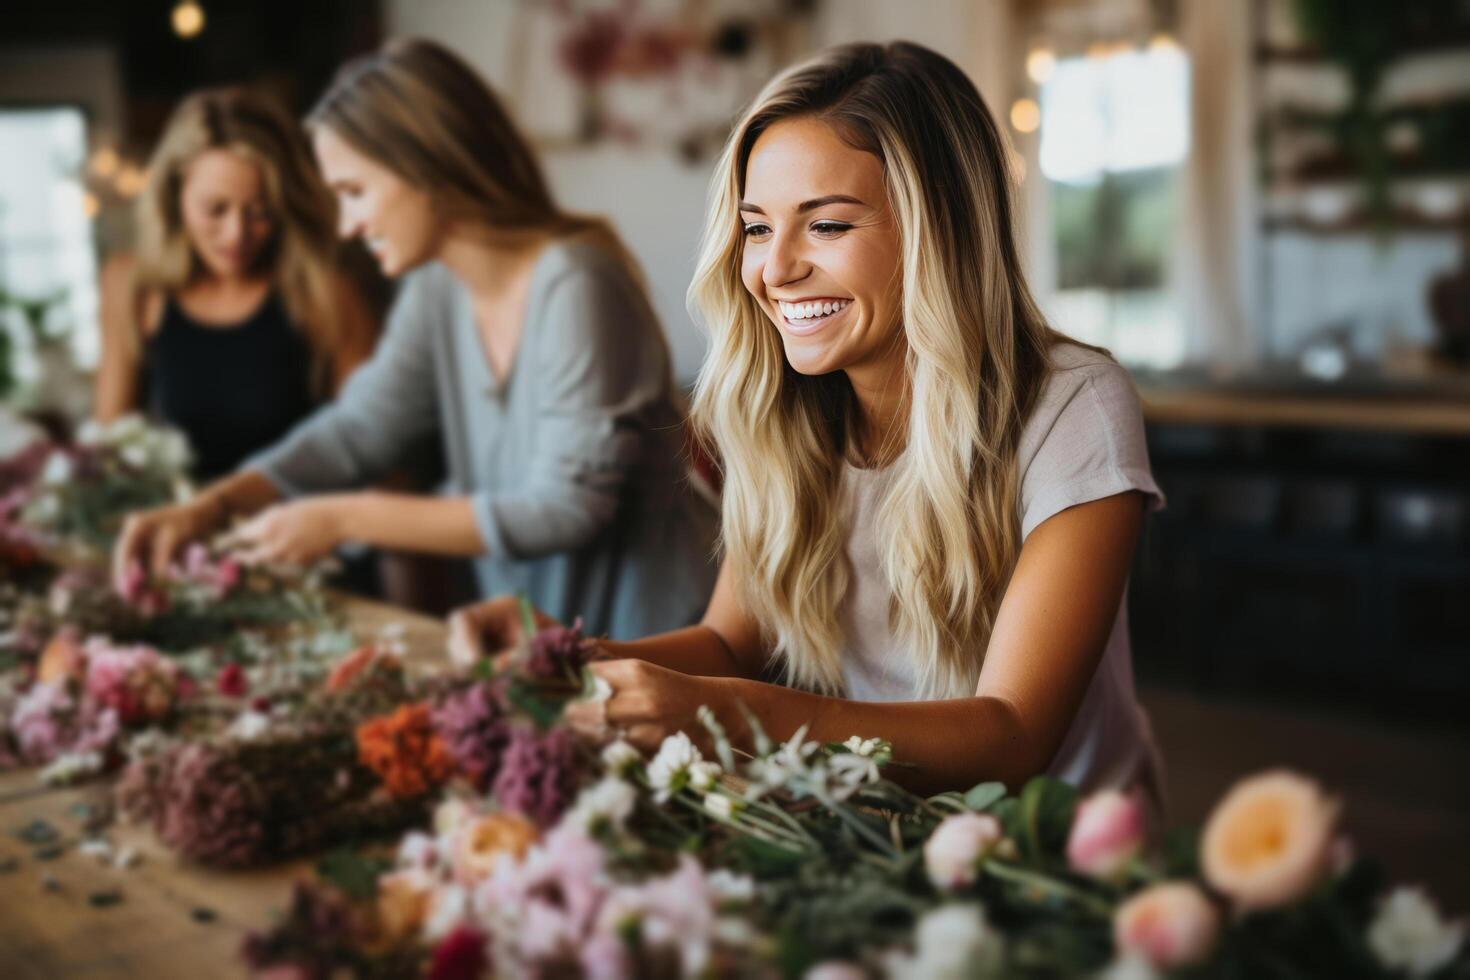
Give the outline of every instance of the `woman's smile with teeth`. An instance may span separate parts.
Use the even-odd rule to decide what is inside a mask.
[[[783,316],[789,321],[803,320],[823,317],[840,312],[850,304],[851,299],[837,299],[833,300],[822,300],[794,303],[778,301],[778,305]]]

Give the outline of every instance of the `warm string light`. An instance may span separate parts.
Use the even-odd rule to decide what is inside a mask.
[[[1010,120],[1013,127],[1020,133],[1033,133],[1040,125],[1040,109],[1035,100],[1028,98],[1020,98],[1012,105],[1010,113]]]
[[[1038,47],[1030,52],[1026,60],[1026,72],[1033,82],[1039,85],[1044,84],[1054,72],[1056,64],[1056,56],[1048,47]]]
[[[195,0],[183,0],[173,8],[171,15],[171,21],[173,29],[177,36],[186,40],[194,38],[201,33],[204,28],[206,19],[203,9]]]

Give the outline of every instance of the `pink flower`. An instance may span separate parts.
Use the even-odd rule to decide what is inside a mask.
[[[238,662],[231,662],[221,669],[216,678],[216,688],[221,695],[233,698],[243,697],[248,692],[249,684],[243,668]]]
[[[837,960],[827,960],[812,966],[803,976],[803,980],[865,980],[870,975],[857,965],[849,962]]]
[[[1205,878],[1212,887],[1232,898],[1242,910],[1273,908],[1290,903],[1309,893],[1329,870],[1338,805],[1323,793],[1317,783],[1289,771],[1278,770],[1248,778],[1234,786],[1209,817],[1201,842],[1201,865]]]
[[[105,755],[111,751],[120,733],[119,714],[112,708],[99,706],[96,702],[75,697],[69,684],[64,681],[34,684],[16,703],[9,723],[21,758],[31,764],[47,763],[65,752],[96,752]]]
[[[1219,931],[1219,914],[1201,890],[1193,884],[1182,882],[1168,882],[1149,887],[1131,898],[1117,909],[1113,921],[1114,940],[1119,952],[1140,954],[1158,968],[1169,969],[1197,964],[1206,959],[1215,947]]]
[[[952,890],[967,886],[976,880],[980,864],[1003,838],[1003,829],[999,821],[989,814],[964,813],[947,816],[931,834],[924,846],[924,860],[930,878],[937,888]]]
[[[1100,791],[1083,800],[1076,813],[1067,845],[1067,856],[1072,869],[1100,880],[1117,878],[1141,849],[1145,838],[1145,819],[1143,806],[1136,796],[1113,789]]]
[[[148,646],[114,647],[105,638],[94,638],[86,644],[87,660],[86,693],[99,704],[115,709],[124,725],[145,724],[166,718],[173,709],[178,691],[179,670],[174,663]]]
[[[167,596],[153,587],[143,565],[136,560],[128,564],[124,571],[119,587],[119,594],[127,603],[135,608],[145,617],[150,617],[165,611],[169,605]]]

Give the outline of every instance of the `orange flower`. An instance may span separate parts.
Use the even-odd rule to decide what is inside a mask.
[[[519,814],[511,812],[501,812],[473,818],[458,831],[453,857],[456,875],[467,883],[473,883],[490,876],[500,854],[510,854],[519,861],[538,837],[537,826]]]
[[[398,942],[418,932],[428,913],[430,902],[436,883],[432,875],[420,868],[411,868],[397,871],[378,878],[376,908],[380,928],[388,942]]]
[[[1290,771],[1278,770],[1251,777],[1238,783],[1217,806],[1206,824],[1201,844],[1201,864],[1205,879],[1216,889],[1233,899],[1241,910],[1272,908],[1296,901],[1313,888],[1327,872],[1338,805],[1314,782]]]
[[[346,655],[333,666],[325,681],[325,687],[328,692],[336,692],[346,687],[374,661],[378,655],[375,647],[369,644],[361,647]]]
[[[360,761],[380,777],[390,794],[399,798],[410,798],[423,795],[453,775],[453,758],[431,724],[428,704],[401,705],[390,715],[372,719],[357,727],[356,739]]]
[[[74,630],[70,628],[63,628],[54,635],[44,648],[37,668],[37,680],[44,684],[68,678],[80,679],[85,671],[86,656]]]

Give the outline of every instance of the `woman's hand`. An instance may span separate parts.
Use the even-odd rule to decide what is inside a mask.
[[[187,544],[205,537],[218,529],[227,513],[217,502],[205,496],[184,503],[165,506],[132,514],[125,520],[113,553],[113,577],[116,589],[126,592],[127,571],[135,563],[140,563],[154,575],[163,574],[178,551]]]
[[[449,638],[448,651],[451,662],[458,668],[468,670],[481,660],[491,656],[499,657],[512,651],[529,638],[524,636],[520,597],[514,596],[501,596],[455,610],[448,619]],[[533,610],[537,631],[559,624],[555,620],[538,610]]]
[[[271,506],[236,529],[231,536],[231,542],[241,549],[241,560],[251,563],[306,565],[327,555],[346,539],[340,513],[342,497],[324,496]]]
[[[729,730],[734,702],[733,685],[740,681],[685,674],[634,658],[593,662],[588,668],[611,688],[611,695],[604,700],[579,702],[569,705],[563,717],[580,736],[599,743],[621,738],[647,754],[656,751],[666,737],[682,730],[704,751],[710,748],[710,735],[697,717],[699,707],[707,705]]]

